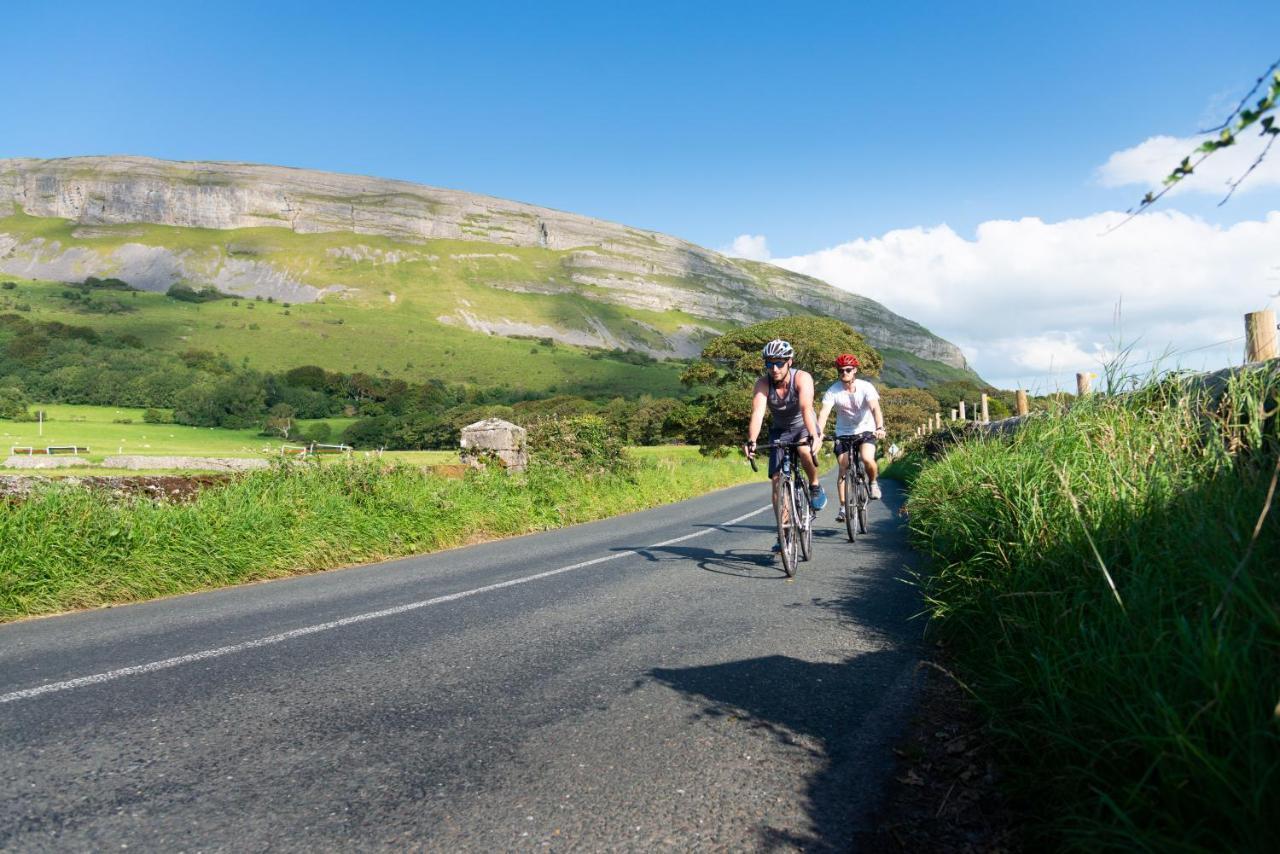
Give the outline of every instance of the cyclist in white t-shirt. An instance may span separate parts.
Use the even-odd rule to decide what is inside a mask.
[[[833,408],[837,412],[835,450],[838,456],[840,468],[838,483],[840,511],[836,521],[842,522],[845,503],[845,487],[844,476],[850,463],[849,449],[856,449],[863,461],[869,481],[871,499],[881,499],[882,493],[878,481],[878,468],[875,462],[875,439],[885,437],[883,414],[879,402],[879,395],[872,383],[855,378],[860,363],[852,354],[841,354],[835,363],[841,379],[829,387],[823,395],[821,411],[818,418],[819,442],[824,434],[827,421]]]

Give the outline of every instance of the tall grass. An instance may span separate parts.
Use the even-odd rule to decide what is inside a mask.
[[[1202,390],[1169,380],[1125,397],[1083,400],[1066,412],[1032,419],[1013,439],[964,442],[916,474],[908,504],[914,539],[934,559],[935,571],[922,580],[935,629],[956,652],[967,682],[989,710],[996,730],[1004,737],[1014,785],[1038,811],[1040,830],[1054,846],[1077,850],[1274,851],[1280,839],[1280,505],[1275,482],[1280,469],[1276,423],[1280,370],[1233,376],[1219,401]]]
[[[157,503],[147,499],[108,500],[103,493],[81,486],[53,484],[25,501],[0,506],[0,620],[137,600],[448,548],[471,542],[588,521],[682,499],[751,478],[751,473],[740,461],[700,459],[695,453],[678,459],[643,459],[623,473],[590,473],[537,464],[525,474],[507,476],[499,471],[472,472],[464,479],[446,479],[413,467],[358,463],[279,466],[206,491],[190,504]]]

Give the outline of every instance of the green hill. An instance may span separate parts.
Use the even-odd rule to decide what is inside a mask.
[[[134,158],[76,158],[62,161],[0,160],[0,277],[19,284],[0,293],[0,309],[29,311],[31,320],[54,320],[133,334],[148,347],[167,350],[208,349],[268,371],[319,363],[333,370],[459,381],[540,392],[567,391],[582,394],[671,393],[676,387],[680,358],[694,356],[709,337],[744,324],[788,314],[823,314],[847,320],[887,354],[886,382],[920,385],[972,374],[957,348],[874,302],[770,265],[731,259],[667,236],[517,203],[398,182],[235,164],[178,164]],[[116,277],[137,291],[67,292],[65,284],[92,277]],[[234,298],[188,302],[217,292]]]

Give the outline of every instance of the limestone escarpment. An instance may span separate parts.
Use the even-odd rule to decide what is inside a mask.
[[[489,281],[491,287],[525,293],[573,293],[598,302],[651,311],[675,310],[712,322],[743,324],[800,311],[823,313],[849,322],[878,347],[893,347],[961,369],[967,366],[958,348],[873,301],[832,287],[824,282],[765,264],[735,260],[670,236],[518,202],[398,181],[262,165],[210,162],[179,163],[136,157],[87,157],[50,160],[24,159],[0,160],[0,218],[17,213],[77,222],[76,236],[92,239],[98,228],[145,224],[201,229],[281,228],[300,234],[341,233],[382,236],[406,244],[393,251],[371,250],[353,238],[352,245],[330,250],[331,256],[391,265],[431,257],[430,240],[476,241],[479,254],[492,256],[494,247],[539,247],[562,253],[563,280]],[[0,273],[69,280],[91,276],[115,276],[147,290],[164,290],[179,281],[208,285],[230,293],[308,303],[336,287],[309,281],[305,269],[280,270],[267,261],[239,256],[229,244],[211,255],[141,240],[100,253],[40,238],[21,240],[0,231]],[[697,349],[697,324],[683,338],[653,345],[618,337],[615,330],[601,340],[680,356]],[[471,313],[465,322],[497,330],[521,327],[519,318],[483,318]],[[585,334],[565,331],[567,342]]]

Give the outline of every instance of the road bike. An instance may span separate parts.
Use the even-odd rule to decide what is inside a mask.
[[[835,449],[837,459],[842,452],[848,451],[852,458],[844,476],[844,497],[843,512],[849,541],[854,543],[857,534],[867,534],[867,509],[870,499],[870,488],[863,459],[860,454],[860,446],[864,440],[858,436],[836,436]]]
[[[812,528],[813,518],[810,488],[807,477],[801,476],[802,469],[798,457],[798,448],[809,445],[807,441],[796,443],[770,443],[757,446],[756,453],[780,449],[786,451],[780,475],[774,485],[773,498],[781,556],[785,574],[789,577],[794,577],[799,561],[812,559]],[[749,458],[753,471],[758,471],[754,456]]]

